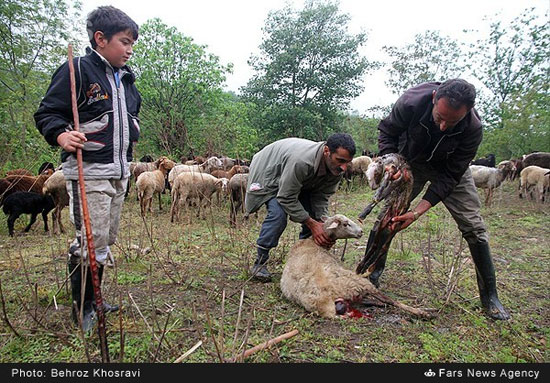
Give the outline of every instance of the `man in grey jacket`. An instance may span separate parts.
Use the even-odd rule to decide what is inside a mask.
[[[394,226],[398,222],[402,222],[401,231],[406,228],[437,203],[442,202],[451,214],[468,245],[475,265],[478,285],[482,305],[492,319],[505,320],[510,318],[509,314],[500,302],[497,294],[495,272],[490,251],[486,227],[480,213],[480,202],[469,167],[481,142],[483,130],[480,117],[474,107],[476,92],[472,85],[461,79],[451,79],[443,83],[435,82],[423,83],[406,91],[396,102],[389,116],[379,123],[379,145],[380,155],[397,152],[403,155],[411,166],[414,180],[411,201],[421,192],[425,184],[429,181],[429,186],[416,207],[402,215],[393,218]],[[369,278],[377,286],[386,262],[386,253],[379,257]]]
[[[318,245],[329,248],[335,243],[325,234],[320,221],[322,216],[327,215],[330,196],[336,192],[339,182],[356,151],[354,141],[349,134],[335,133],[325,142],[315,142],[298,138],[286,138],[270,144],[254,155],[251,163],[245,199],[247,215],[256,211],[265,203],[268,213],[262,225],[257,243],[257,257],[252,272],[254,278],[263,282],[271,282],[271,275],[266,266],[270,249],[276,247],[280,237],[286,228],[288,216],[293,222],[302,223],[302,229],[298,238],[303,239],[311,236]]]

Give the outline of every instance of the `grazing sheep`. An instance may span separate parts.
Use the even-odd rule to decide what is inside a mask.
[[[550,153],[546,152],[536,152],[523,156],[523,164],[524,168],[530,166],[538,166],[542,168],[550,169]]]
[[[174,167],[175,163],[167,158],[163,158],[160,162],[157,170],[151,171],[146,171],[140,174],[136,182],[137,193],[141,209],[141,215],[145,217],[146,211],[152,212],[152,203],[153,195],[157,192],[159,200],[159,210],[162,210],[161,195],[165,188],[165,179],[168,171]]]
[[[480,165],[470,165],[470,168],[474,182],[476,187],[484,189],[486,194],[485,203],[487,206],[491,206],[494,189],[498,188],[504,180],[508,175],[505,169],[501,169],[488,167]]]
[[[175,179],[172,185],[171,196],[172,201],[171,210],[171,223],[175,220],[179,222],[179,213],[181,206],[187,202],[187,200],[198,199],[198,209],[197,216],[200,217],[201,207],[204,207],[203,212],[206,210],[206,206],[210,203],[211,196],[216,192],[221,191],[224,183],[223,180],[206,173],[196,172],[181,172]]]
[[[351,182],[354,177],[359,176],[361,181],[365,177],[368,167],[372,162],[371,158],[367,156],[360,156],[352,159],[351,164],[347,167],[345,175],[348,187],[351,185]]]
[[[43,188],[43,195],[51,195],[54,201],[55,207],[52,213],[53,230],[53,234],[57,234],[58,230],[62,233],[66,233],[62,223],[61,213],[64,207],[69,206],[69,197],[66,186],[66,180],[61,169],[56,171],[45,182]]]
[[[0,183],[0,197],[6,198],[5,197],[18,191],[28,191],[33,192],[38,194],[42,194],[42,190],[44,183],[54,172],[50,169],[49,169],[39,176],[11,175],[6,176]]]
[[[125,197],[128,196],[131,184],[131,179],[137,180],[140,174],[146,171],[153,171],[158,169],[160,162],[164,160],[168,160],[168,158],[164,156],[160,156],[157,160],[149,162],[130,162],[129,167],[130,175],[127,186]],[[151,157],[147,158],[148,160]]]
[[[545,199],[545,195],[550,191],[550,169],[537,166],[527,166],[521,171],[520,178],[520,188],[519,197],[523,199],[523,195],[529,193],[530,198],[533,199],[532,194],[532,188],[534,187],[538,194],[540,202],[543,203]]]
[[[229,181],[235,174],[240,173],[246,173],[240,165],[234,165],[229,171],[221,170],[213,170],[210,174],[218,178],[227,178]]]
[[[43,218],[45,231],[48,232],[47,215],[54,207],[54,202],[52,197],[32,192],[18,191],[4,198],[3,211],[8,217],[7,223],[10,236],[14,236],[14,223],[21,214],[31,214],[31,219],[24,231],[28,232],[36,220],[37,215],[41,213]]]
[[[139,161],[142,162],[154,162],[155,160],[151,155],[147,154],[145,154],[145,155],[141,157]]]
[[[506,175],[505,179],[512,180],[515,172],[516,172],[516,168],[514,162],[511,160],[504,160],[506,161],[501,161],[497,166],[498,169],[502,169],[506,174]]]
[[[174,167],[170,172],[168,176],[168,180],[169,184],[173,187],[173,183],[177,176],[183,172],[192,172],[205,173],[210,174],[212,171],[223,168],[223,163],[219,158],[215,157],[211,157],[199,165],[187,165],[181,164]]]
[[[281,278],[280,284],[283,295],[290,300],[302,305],[306,310],[327,318],[335,318],[339,316],[349,316],[354,312],[349,305],[370,296],[382,302],[395,306],[420,317],[428,318],[432,315],[423,310],[414,308],[394,300],[383,294],[366,278],[361,277],[345,267],[339,259],[328,250],[317,245],[311,237],[297,242],[290,250]],[[327,219],[323,224],[324,229],[332,239],[351,238],[360,238],[363,233],[361,227],[343,215],[336,215]]]
[[[248,179],[248,174],[244,174],[237,174],[231,178],[228,185],[230,200],[230,224],[232,227],[236,227],[236,218],[239,208],[244,215],[244,204],[243,204],[246,192],[246,188]]]
[[[495,155],[493,154],[489,154],[484,158],[477,159],[473,161],[472,161],[470,165],[473,165],[482,166],[495,168]]]

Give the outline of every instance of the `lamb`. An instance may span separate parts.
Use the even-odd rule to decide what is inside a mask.
[[[480,165],[470,165],[470,168],[475,185],[477,188],[481,188],[486,190],[486,195],[485,204],[488,206],[491,206],[494,189],[498,188],[507,176],[508,174],[505,169],[492,168]]]
[[[484,158],[477,159],[473,161],[472,161],[470,165],[473,165],[482,166],[495,168],[495,155],[493,154],[489,154]]]
[[[45,231],[48,232],[47,215],[54,207],[54,202],[52,197],[32,192],[18,191],[5,198],[3,206],[3,211],[8,217],[7,223],[10,236],[14,237],[14,223],[21,214],[31,214],[31,220],[24,230],[27,233],[36,220],[37,215],[41,213],[43,218]]]
[[[523,199],[523,194],[526,194],[529,190],[529,194],[532,199],[531,187],[535,187],[539,197],[540,202],[543,203],[546,195],[550,189],[550,169],[537,166],[527,166],[521,171],[520,178],[520,188],[519,197]]]
[[[349,305],[370,296],[384,303],[391,304],[412,314],[425,318],[430,318],[431,314],[425,310],[417,309],[396,301],[381,293],[369,280],[344,267],[341,261],[328,250],[317,245],[312,238],[299,241],[290,249],[280,282],[281,291],[286,298],[301,305],[307,310],[327,318],[334,318],[353,315],[354,311]],[[323,226],[329,236],[334,239],[349,238],[360,238],[363,233],[361,227],[343,215],[336,215],[326,219]]]
[[[45,181],[43,188],[43,195],[51,195],[54,201],[55,207],[52,214],[53,234],[57,234],[59,229],[61,233],[66,233],[62,223],[61,214],[63,208],[69,205],[69,197],[66,186],[66,182],[62,170],[58,170]]]
[[[138,193],[138,198],[140,202],[141,211],[141,215],[145,216],[147,210],[152,213],[152,200],[154,193],[157,193],[159,198],[159,210],[162,210],[161,195],[165,188],[165,178],[168,171],[174,167],[175,163],[167,158],[163,158],[160,162],[157,170],[144,172],[140,174],[136,182],[136,186]]]
[[[173,187],[173,183],[177,176],[183,172],[191,172],[206,173],[210,174],[214,170],[223,168],[223,163],[219,158],[215,157],[211,157],[199,165],[187,165],[181,164],[174,167],[170,172],[168,176],[168,180],[169,184]]]
[[[183,204],[189,199],[198,199],[198,209],[197,216],[200,217],[201,209],[204,201],[204,208],[209,204],[212,194],[218,191],[221,191],[224,183],[222,179],[219,179],[209,174],[197,172],[183,172],[175,178],[172,186],[171,197],[172,201],[171,210],[171,223],[175,220],[179,222],[179,212],[182,204]]]
[[[230,226],[235,227],[236,225],[236,218],[237,212],[240,208],[244,215],[244,206],[243,204],[245,196],[247,183],[248,179],[248,174],[244,173],[245,174],[237,174],[230,179],[228,187],[230,196]]]

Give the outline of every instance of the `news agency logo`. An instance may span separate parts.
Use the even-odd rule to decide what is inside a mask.
[[[435,372],[430,369],[428,371],[424,372],[424,375],[427,377],[433,377],[437,374]]]

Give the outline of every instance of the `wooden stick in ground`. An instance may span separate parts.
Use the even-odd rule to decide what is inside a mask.
[[[271,339],[259,345],[253,347],[245,351],[242,355],[242,359],[246,358],[251,355],[259,351],[261,351],[270,347],[273,345],[278,343],[286,339],[288,339],[298,334],[300,332],[296,329],[291,331]]]
[[[84,178],[82,149],[77,148],[76,152],[79,180],[78,180],[83,218],[86,236],[88,255],[88,260],[90,268],[98,318],[98,333],[100,341],[100,348],[103,363],[109,363],[108,347],[106,333],[104,312],[98,272],[98,267],[95,255],[95,249],[87,201]],[[74,121],[74,130],[79,132],[79,119],[76,92],[75,70],[74,69],[72,44],[68,45],[68,60],[70,77],[72,110]]]

